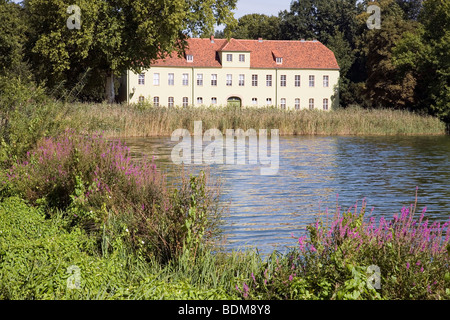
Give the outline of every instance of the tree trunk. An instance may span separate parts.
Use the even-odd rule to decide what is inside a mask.
[[[107,76],[105,90],[105,96],[108,103],[114,103],[115,101],[115,95],[114,80],[114,76],[113,72],[110,71]]]

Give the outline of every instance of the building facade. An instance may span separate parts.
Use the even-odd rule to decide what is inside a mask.
[[[329,110],[339,103],[338,85],[339,75],[339,67],[333,52],[317,41],[304,41],[258,40],[216,39],[212,37],[208,39],[192,38],[188,40],[188,48],[183,56],[179,57],[175,54],[163,60],[158,60],[148,69],[139,74],[129,71],[121,81],[123,95],[122,99],[130,103],[136,103],[147,100],[157,106],[221,106],[233,104],[239,106],[274,106],[285,109],[312,109]]]

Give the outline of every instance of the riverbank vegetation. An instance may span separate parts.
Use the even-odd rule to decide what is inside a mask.
[[[260,257],[255,251],[227,252],[220,246],[222,208],[218,207],[219,186],[209,180],[207,175],[189,176],[181,173],[179,182],[170,184],[150,159],[132,160],[126,146],[118,140],[65,128],[63,118],[56,116],[49,103],[42,104],[30,98],[27,103],[10,111],[2,129],[2,144],[0,158],[0,299],[450,299],[449,250],[449,222],[429,223],[424,213],[417,219],[414,208],[406,209],[392,219],[381,218],[378,222],[363,210],[319,215],[322,219],[294,239],[298,247],[284,254],[275,252],[268,257]],[[371,266],[379,267],[379,289],[368,285],[373,279]],[[29,117],[20,116],[25,109]]]
[[[217,128],[223,132],[227,129],[278,129],[281,135],[443,135],[447,132],[445,124],[437,118],[425,115],[420,115],[406,111],[389,109],[365,109],[355,106],[351,108],[334,110],[330,112],[303,110],[283,110],[271,107],[250,107],[237,109],[230,107],[183,107],[176,108],[154,107],[149,104],[124,105],[90,104],[80,104],[72,104],[70,112],[66,117],[66,121],[74,126],[87,128],[87,132],[102,130],[104,135],[111,137],[131,137],[170,136],[175,129],[184,128],[193,133],[194,121],[202,121],[203,130]]]
[[[265,258],[254,251],[226,252],[221,245],[222,209],[219,205],[220,186],[204,173],[194,177],[180,171],[180,180],[170,183],[150,159],[131,160],[128,148],[117,138],[135,136],[169,135],[177,128],[192,130],[193,121],[203,120],[203,128],[280,129],[280,134],[358,134],[387,135],[444,134],[445,126],[437,118],[396,110],[380,109],[375,97],[373,109],[345,108],[330,112],[310,111],[285,111],[273,108],[180,108],[164,109],[142,104],[128,106],[93,102],[112,97],[103,90],[114,66],[119,70],[138,58],[134,47],[120,48],[121,39],[135,33],[133,29],[143,22],[141,39],[154,39],[146,21],[124,24],[124,19],[110,14],[112,10],[107,2],[95,0],[96,13],[104,14],[109,27],[95,24],[97,17],[83,16],[84,32],[81,42],[75,35],[80,34],[66,27],[66,6],[55,4],[53,12],[45,1],[25,1],[22,5],[0,0],[0,15],[8,27],[0,32],[1,55],[0,64],[0,299],[377,299],[450,299],[449,250],[449,222],[428,222],[425,211],[417,217],[415,207],[405,208],[393,218],[381,218],[377,221],[363,208],[320,215],[317,223],[292,239],[298,246],[285,254],[276,252]],[[229,12],[235,1],[228,1],[221,11],[199,17],[186,3],[180,2],[170,14],[178,23],[154,43],[144,43],[150,51],[160,44],[169,49],[178,34],[177,28],[188,27],[197,34],[212,26],[213,15],[220,20],[231,21]],[[430,114],[444,119],[448,108],[441,93],[446,77],[437,58],[429,75],[434,79],[422,100]],[[408,55],[398,47],[399,65],[419,76],[421,70],[428,70],[427,60],[421,60],[417,70],[409,70]],[[444,45],[445,35],[437,34],[427,48],[437,57]],[[424,33],[405,36],[403,44],[418,40],[429,41],[429,27]],[[336,49],[343,35],[338,29],[335,35]],[[439,12],[448,7],[432,0]],[[340,53],[347,51],[345,43],[337,55],[342,65]],[[342,93],[356,92],[350,85]],[[195,7],[200,1],[189,3]],[[433,6],[427,8],[433,14]]]

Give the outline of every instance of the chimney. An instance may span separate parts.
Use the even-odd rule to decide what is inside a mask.
[[[262,38],[258,38],[258,42],[261,43],[263,42]]]
[[[214,35],[211,35],[210,38],[211,43],[214,43]]]

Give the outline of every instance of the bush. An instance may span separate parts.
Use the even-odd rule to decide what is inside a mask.
[[[5,199],[0,205],[0,300],[9,299],[157,299],[229,299],[233,297],[221,287],[212,285],[199,287],[187,278],[167,279],[159,276],[160,271],[153,265],[147,263],[127,249],[119,237],[115,237],[111,254],[103,256],[97,252],[94,241],[79,228],[74,228],[69,232],[65,230],[65,220],[60,218],[46,219],[42,209],[30,207],[21,199],[14,197]]]
[[[220,213],[218,209],[218,195],[215,189],[207,188],[206,174],[202,174],[198,177],[183,178],[180,186],[169,188],[163,175],[157,171],[154,163],[146,158],[140,161],[133,161],[126,145],[117,140],[108,141],[97,135],[81,136],[70,129],[57,137],[41,139],[33,149],[29,151],[23,161],[14,164],[0,183],[0,194],[19,195],[34,205],[44,205],[50,208],[66,211],[72,223],[98,235],[105,231],[99,229],[110,215],[118,218],[128,227],[131,241],[136,249],[144,251],[162,261],[167,261],[187,250],[194,258],[201,246],[219,234]]]
[[[259,274],[248,280],[239,290],[244,298],[259,296],[282,299],[450,299],[450,281],[449,262],[450,246],[449,242],[450,232],[450,221],[443,224],[436,222],[430,224],[424,215],[426,208],[418,219],[414,219],[415,207],[403,208],[400,215],[395,214],[391,221],[381,217],[377,226],[374,216],[365,220],[365,202],[360,212],[348,210],[341,215],[338,209],[329,228],[326,222],[319,220],[308,228],[308,234],[298,239],[299,247],[284,256],[272,256]],[[369,286],[376,277],[372,272],[378,268],[380,272],[380,289]]]

